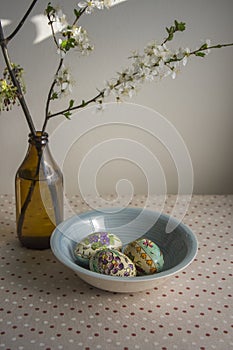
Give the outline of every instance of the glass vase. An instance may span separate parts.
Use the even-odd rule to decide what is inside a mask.
[[[25,158],[17,171],[15,179],[16,201],[16,218],[17,234],[19,239],[23,246],[33,249],[45,249],[50,247],[50,237],[54,229],[63,219],[63,178],[62,173],[51,154],[48,143],[48,133],[37,132],[35,136],[31,134],[29,136],[29,146]]]

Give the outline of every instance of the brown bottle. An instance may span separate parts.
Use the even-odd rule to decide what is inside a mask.
[[[17,171],[15,179],[16,199],[16,218],[17,234],[19,239],[23,246],[34,249],[45,249],[50,247],[50,237],[54,229],[63,219],[63,177],[61,171],[55,162],[50,152],[48,142],[48,133],[37,132],[35,136],[29,134],[29,146],[24,160]]]

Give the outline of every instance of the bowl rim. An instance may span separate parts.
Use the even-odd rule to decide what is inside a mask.
[[[137,207],[112,207],[108,208],[101,208],[101,210],[92,210],[88,211],[78,214],[72,216],[61,222],[54,230],[51,236],[50,241],[51,250],[56,257],[61,263],[70,268],[79,275],[85,275],[91,278],[97,278],[100,280],[105,280],[110,282],[129,283],[150,282],[154,280],[158,280],[162,278],[166,278],[170,276],[178,273],[184,269],[193,262],[197,254],[198,250],[198,241],[196,236],[190,228],[182,222],[179,221],[175,218],[167,214],[162,213],[148,209]],[[161,219],[165,221],[171,220],[178,225],[181,229],[187,233],[192,243],[192,245],[188,254],[184,259],[175,266],[169,269],[150,275],[130,277],[110,276],[111,275],[100,274],[87,269],[70,260],[65,254],[62,254],[62,250],[60,248],[61,239],[58,239],[63,236],[67,238],[59,229],[60,227],[68,224],[75,221],[77,217],[84,219],[89,216],[104,211],[104,213],[111,212],[114,210],[119,211],[124,209],[131,211],[138,212],[144,210],[150,215],[159,215],[157,220]]]

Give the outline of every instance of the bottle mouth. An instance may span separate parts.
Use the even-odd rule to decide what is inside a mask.
[[[31,133],[29,135],[29,142],[34,144],[38,144],[42,145],[47,143],[48,141],[48,134],[47,132],[37,131],[36,130],[36,135],[35,135]]]

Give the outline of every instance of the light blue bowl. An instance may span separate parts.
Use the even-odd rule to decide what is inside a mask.
[[[110,208],[99,211],[91,211],[78,215],[72,217],[58,225],[51,237],[51,248],[55,256],[65,265],[72,269],[81,279],[94,286],[101,289],[116,292],[136,292],[154,288],[170,276],[176,274],[185,268],[192,262],[196,255],[198,246],[197,239],[193,233],[186,225],[167,215],[139,208]],[[164,256],[164,265],[161,272],[151,275],[132,277],[115,277],[96,273],[82,267],[77,264],[73,253],[75,245],[91,232],[106,231],[116,234],[122,241],[124,245],[142,236],[154,241],[160,248]],[[170,228],[173,224],[174,229],[170,233],[166,233],[167,222],[169,221]]]

